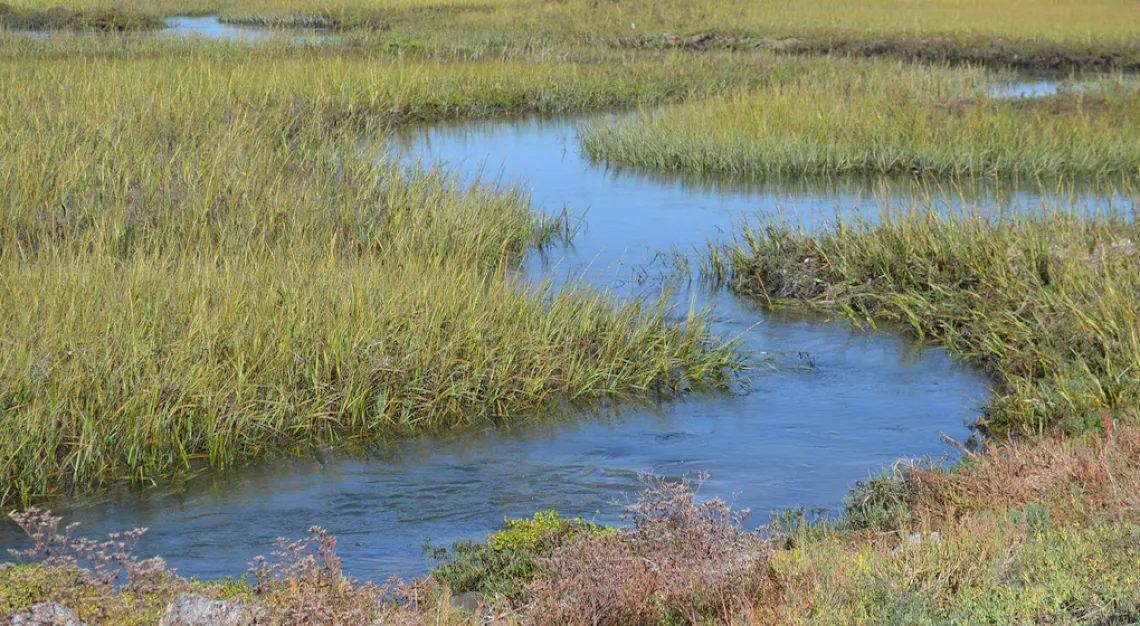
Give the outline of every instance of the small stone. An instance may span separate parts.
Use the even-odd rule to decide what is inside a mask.
[[[70,609],[60,604],[53,602],[45,602],[17,612],[11,618],[11,626],[85,626],[76,614]]]
[[[213,600],[196,594],[182,593],[166,607],[158,626],[250,626],[258,616],[258,612],[249,609],[236,602]]]
[[[901,543],[892,549],[892,554],[899,554],[901,551],[909,546],[922,544],[924,541],[933,544],[941,544],[941,536],[939,532],[931,532],[928,536],[924,536],[923,533],[915,533],[910,535]]]
[[[450,603],[453,609],[465,611],[473,614],[477,612],[480,606],[484,604],[484,599],[481,594],[474,592],[466,592],[451,597]]]
[[[688,48],[703,48],[708,46],[714,38],[712,34],[706,33],[692,36],[684,40],[684,46]]]
[[[753,42],[753,47],[757,48],[777,50],[784,50],[790,47],[796,46],[802,43],[801,39],[794,38],[784,39],[759,38]]]
[[[482,595],[477,592],[466,592],[451,597],[451,607],[456,610],[465,612],[477,617],[480,624],[487,624],[494,621],[494,614],[490,605]]]

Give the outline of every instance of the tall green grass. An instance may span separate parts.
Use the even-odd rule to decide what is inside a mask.
[[[509,61],[477,64],[407,61],[321,49],[261,48],[233,56],[229,45],[113,52],[106,56],[38,54],[34,45],[9,43],[30,54],[0,60],[0,454],[2,503],[118,481],[154,482],[201,464],[222,468],[260,455],[530,417],[578,402],[728,385],[743,361],[733,345],[717,339],[699,313],[680,319],[661,301],[628,301],[594,290],[524,283],[513,270],[524,252],[568,235],[560,220],[540,217],[517,189],[483,185],[460,186],[437,171],[406,171],[385,156],[386,129],[398,122],[501,111],[597,105],[657,92],[676,78],[641,64],[595,70],[569,65],[550,68]],[[634,74],[629,83],[606,83],[624,70]],[[108,43],[68,44],[106,51]]]
[[[877,66],[877,73],[811,77],[800,82],[667,107],[659,112],[643,111],[636,119],[606,120],[584,129],[580,141],[590,157],[621,165],[766,176],[868,173],[927,173],[939,175],[1040,178],[1058,175],[1115,178],[1140,175],[1140,132],[1129,120],[1140,118],[1140,87],[1125,78],[1105,79],[1076,92],[1022,100],[990,98],[982,81],[949,80],[942,72],[899,66]]]
[[[1055,427],[1074,433],[1099,431],[1107,417],[1132,420],[1140,394],[1140,307],[1135,296],[1140,285],[1140,236],[1133,215],[1122,210],[1090,215],[1078,199],[999,219],[979,210],[920,206],[884,213],[878,221],[841,218],[816,233],[773,221],[741,226],[734,242],[713,248],[704,275],[731,286],[736,292],[772,303],[796,303],[844,312],[861,325],[892,324],[921,338],[940,341],[992,375],[998,393],[985,408],[978,425],[992,434],[1039,433]]]

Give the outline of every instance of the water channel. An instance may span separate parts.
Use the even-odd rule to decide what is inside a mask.
[[[177,487],[128,490],[47,505],[94,536],[138,526],[150,527],[139,552],[162,555],[183,574],[214,578],[243,573],[253,555],[269,553],[276,537],[300,537],[310,525],[319,524],[338,536],[347,569],[365,579],[422,574],[431,564],[420,547],[425,537],[439,543],[482,536],[504,520],[547,509],[616,523],[622,501],[636,496],[643,477],[709,473],[702,495],[724,497],[755,511],[754,522],[765,523],[769,511],[791,505],[836,510],[852,484],[901,457],[940,456],[948,451],[937,431],[964,440],[976,405],[987,397],[987,380],[935,347],[916,345],[890,333],[856,333],[845,320],[771,313],[727,293],[682,284],[673,297],[679,307],[698,306],[712,310],[718,333],[741,338],[746,349],[759,357],[770,356],[775,367],[757,369],[744,393],[698,395],[494,429],[478,430],[381,446],[366,456],[327,455],[297,460],[273,460],[223,474],[207,474]],[[661,252],[694,250],[730,231],[735,220],[779,215],[811,225],[836,214],[875,214],[884,206],[908,206],[919,196],[948,207],[972,204],[994,211],[1033,209],[1049,191],[1004,190],[982,183],[965,190],[934,190],[903,178],[777,183],[616,170],[588,160],[579,151],[575,131],[591,118],[523,119],[405,128],[392,140],[392,153],[406,165],[443,163],[459,177],[522,184],[539,210],[566,211],[583,221],[572,245],[529,255],[522,268],[529,277],[584,280],[623,296],[652,295],[663,287]],[[171,28],[206,37],[220,36],[216,19],[180,18]],[[0,548],[20,546],[23,540],[10,524],[0,525]],[[1087,204],[1128,201],[1087,192]]]
[[[400,443],[361,457],[273,461],[221,475],[204,476],[182,487],[120,492],[53,506],[93,535],[136,526],[151,527],[142,552],[162,554],[185,575],[218,576],[241,573],[252,556],[267,552],[278,536],[298,537],[312,524],[321,524],[340,537],[348,569],[361,576],[415,575],[430,566],[419,545],[426,536],[437,542],[480,536],[500,524],[504,516],[523,516],[545,508],[615,523],[621,508],[614,503],[637,495],[643,474],[671,477],[706,472],[711,476],[702,493],[730,498],[756,511],[756,522],[766,521],[769,510],[789,506],[837,508],[851,484],[902,456],[943,455],[937,430],[962,438],[975,403],[986,396],[986,381],[938,349],[916,346],[893,335],[856,333],[842,320],[769,315],[755,305],[726,294],[690,288],[675,295],[679,304],[713,308],[719,333],[741,336],[755,354],[787,353],[772,371],[759,370],[745,393],[703,395],[643,406],[617,407],[613,412]],[[880,201],[905,197],[911,190],[868,181],[817,187],[676,178],[610,170],[582,159],[575,141],[576,120],[525,120],[410,128],[398,136],[394,149],[406,163],[443,161],[461,177],[490,173],[527,185],[537,206],[586,216],[572,247],[531,256],[525,267],[532,276],[577,276],[625,294],[651,293],[661,286],[653,277],[657,251],[695,246],[750,214],[795,210],[805,219],[834,210],[871,211]],[[13,529],[4,527],[0,548],[19,543]]]

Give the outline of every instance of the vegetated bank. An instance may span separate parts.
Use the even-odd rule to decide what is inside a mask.
[[[1140,9],[1127,0],[1091,0],[1079,3],[1058,3],[1045,0],[1007,0],[1001,3],[953,2],[946,0],[866,1],[838,6],[817,0],[792,3],[761,3],[733,0],[718,3],[714,9],[699,0],[599,3],[592,0],[543,1],[407,0],[315,2],[311,0],[160,0],[152,3],[133,0],[9,0],[10,9],[20,14],[104,14],[111,12],[144,20],[181,15],[218,15],[222,22],[262,26],[319,28],[373,32],[389,43],[420,41],[437,51],[461,55],[514,52],[554,44],[579,50],[599,46],[674,48],[689,50],[762,48],[788,54],[874,57],[1037,70],[1140,70]]]
[[[48,9],[17,9],[5,3],[0,3],[0,30],[21,31],[49,31],[112,32],[130,32],[160,30],[166,27],[161,19],[148,14],[134,14],[111,8],[91,11],[66,9],[61,7],[55,7]]]
[[[884,321],[905,328],[915,336],[944,344],[993,375],[998,392],[978,424],[991,434],[1043,434],[1056,427],[1074,435],[1101,430],[1105,419],[1132,421],[1140,390],[1140,337],[1136,336],[1138,305],[1133,296],[1140,284],[1140,259],[1134,215],[1126,210],[1088,214],[1079,198],[1063,204],[1001,216],[989,215],[984,209],[918,205],[885,212],[875,221],[840,218],[820,231],[810,232],[785,223],[769,222],[741,226],[733,243],[712,248],[706,273],[739,293],[773,303],[793,303],[842,311],[862,326]]]
[[[658,101],[756,85],[757,58],[731,54],[656,56],[589,51],[624,63],[529,62],[561,47],[539,46],[479,64],[387,58],[274,43],[254,49],[225,43],[0,41],[5,221],[0,238],[0,378],[7,499],[115,480],[154,481],[202,459],[218,467],[269,451],[465,424],[467,419],[506,419],[562,399],[721,384],[740,363],[732,347],[718,344],[698,318],[679,325],[651,303],[621,306],[591,291],[532,292],[504,271],[521,252],[560,233],[531,214],[523,196],[509,189],[461,188],[434,172],[405,175],[374,155],[367,138],[397,121],[516,111],[550,111]],[[6,612],[54,598],[103,623],[152,623],[176,592],[191,590],[263,605],[275,623],[466,622],[448,603],[450,588],[484,593],[502,620],[535,623],[1126,623],[1140,613],[1134,565],[1140,552],[1134,493],[1140,449],[1129,407],[1135,405],[1135,226],[1127,216],[1083,217],[1071,206],[1004,221],[918,210],[877,223],[846,223],[816,234],[773,223],[746,229],[708,262],[708,275],[767,302],[796,301],[847,312],[861,322],[883,318],[949,344],[996,375],[1003,393],[986,412],[986,428],[1020,435],[947,471],[915,464],[857,488],[840,523],[806,523],[795,511],[782,515],[769,536],[747,534],[731,511],[669,486],[651,490],[628,531],[608,532],[547,516],[467,548],[432,580],[384,589],[345,578],[326,533],[283,547],[280,565],[258,564],[249,585],[179,581],[160,562],[132,560],[128,548],[61,541],[51,519],[22,517],[50,550],[28,555],[36,564],[0,570]],[[495,590],[528,577],[523,604]],[[474,41],[490,51],[498,33]],[[114,586],[122,567],[129,586]]]
[[[689,484],[652,485],[630,511],[628,528],[610,529],[547,512],[530,519],[512,520],[484,543],[459,545],[438,553],[444,562],[428,579],[380,584],[355,580],[342,571],[335,539],[317,527],[299,541],[282,540],[269,560],[256,559],[245,579],[215,582],[186,581],[157,560],[136,557],[132,535],[109,545],[79,542],[52,517],[29,510],[18,519],[37,539],[36,547],[20,557],[27,563],[0,570],[0,613],[11,615],[48,599],[73,608],[84,621],[112,626],[154,623],[182,592],[217,598],[266,624],[473,624],[482,623],[551,625],[576,624],[831,624],[872,623],[1129,624],[1140,614],[1140,581],[1133,566],[1140,555],[1140,533],[1132,494],[1140,483],[1140,430],[1107,422],[1107,435],[1086,440],[1051,437],[1002,444],[968,459],[952,472],[919,464],[902,467],[853,491],[843,520],[811,523],[800,511],[784,511],[763,534],[744,530],[745,513],[718,501],[697,501]]]
[[[756,176],[872,174],[921,174],[958,177],[997,177],[1027,180],[1050,180],[1059,176],[1089,179],[1116,179],[1140,176],[1140,133],[1130,121],[1140,117],[1140,82],[1124,76],[1065,82],[1062,93],[1034,98],[990,97],[984,84],[958,85],[915,66],[879,66],[874,73],[806,77],[803,81],[644,111],[636,117],[602,121],[587,127],[580,136],[584,150],[593,158],[618,165]]]

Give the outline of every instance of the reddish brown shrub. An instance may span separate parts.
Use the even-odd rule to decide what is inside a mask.
[[[405,607],[418,610],[417,604],[439,590],[429,581],[416,581],[405,583],[394,579],[385,585],[359,581],[343,572],[341,558],[336,551],[337,540],[320,526],[312,526],[306,538],[291,542],[284,538],[278,539],[277,548],[271,555],[277,559],[273,564],[263,557],[256,557],[251,566],[251,572],[257,580],[256,593],[262,598],[269,613],[268,623],[301,626],[345,626],[388,622],[392,615]]]
[[[671,484],[663,483],[649,488],[625,518],[631,526],[616,533],[584,535],[543,564],[545,575],[528,587],[533,603],[528,617],[536,625],[619,625],[658,624],[664,621],[730,624],[736,617],[748,620],[757,601],[776,590],[769,576],[769,546],[755,533],[742,529],[748,510],[734,511],[722,500],[714,499],[699,503],[689,481]]]
[[[918,467],[908,469],[905,478],[909,504],[928,525],[936,526],[952,521],[971,511],[1008,509],[1036,502],[1055,505],[1049,508],[1054,519],[1082,520],[1087,518],[1130,519],[1140,514],[1140,425],[1122,426],[1106,421],[1104,437],[1077,439],[1058,434],[1024,440],[988,444],[984,453],[974,455],[950,473],[935,469]]]

